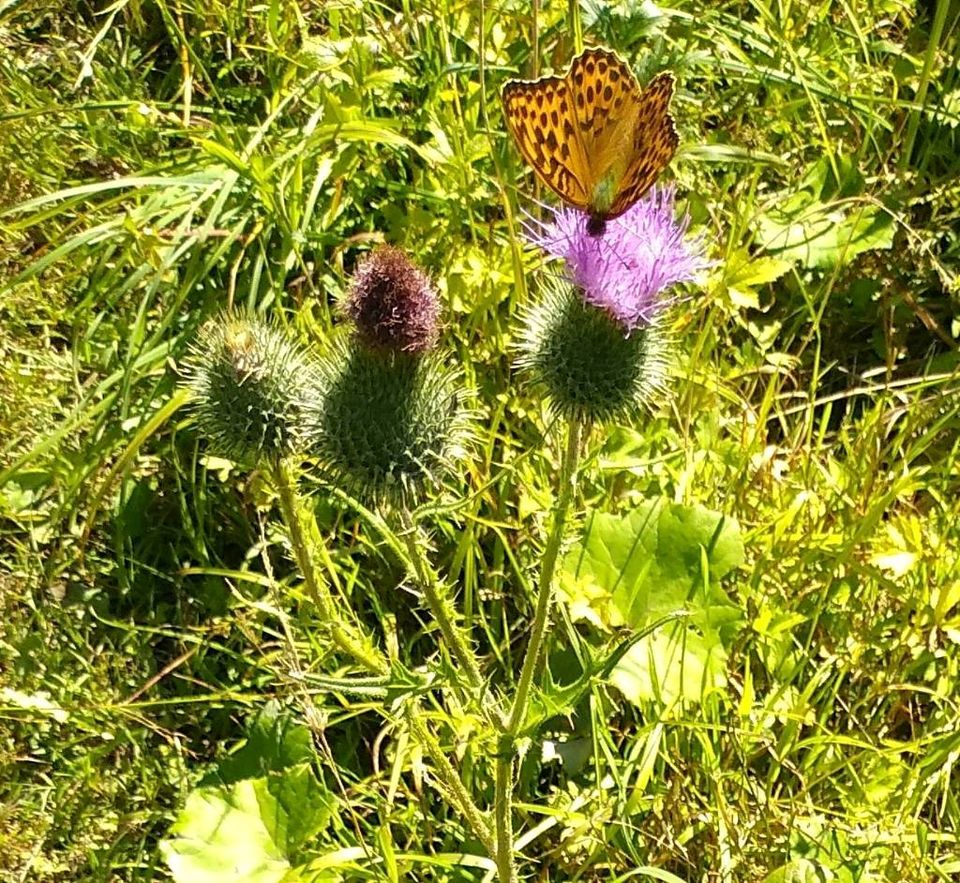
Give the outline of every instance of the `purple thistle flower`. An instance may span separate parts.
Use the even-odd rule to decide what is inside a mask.
[[[674,187],[666,186],[653,188],[621,216],[607,221],[604,232],[595,236],[588,231],[589,216],[580,210],[565,207],[553,210],[553,220],[527,225],[529,239],[553,257],[565,260],[568,280],[581,290],[585,301],[605,310],[630,332],[653,321],[671,301],[664,293],[673,285],[694,279],[699,272],[711,265],[704,256],[702,239],[687,241],[685,235],[690,219],[685,215],[678,221],[674,214]]]

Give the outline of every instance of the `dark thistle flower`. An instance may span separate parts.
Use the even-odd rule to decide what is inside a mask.
[[[274,461],[291,454],[300,453],[304,442],[304,417],[316,380],[316,369],[302,348],[292,341],[283,330],[271,323],[254,317],[224,315],[204,325],[185,365],[186,385],[192,393],[192,404],[198,428],[208,439],[214,451],[235,461],[254,464],[264,460]]]
[[[318,394],[309,414],[310,451],[330,482],[369,502],[410,504],[429,487],[435,487],[462,461],[470,435],[471,420],[460,372],[446,367],[441,356],[432,349],[439,335],[439,305],[432,281],[399,250],[381,246],[358,266],[345,302],[345,312],[355,323],[357,334],[338,336],[320,359]]]
[[[574,208],[555,209],[551,221],[529,226],[530,240],[550,255],[565,260],[567,280],[579,289],[587,302],[605,310],[629,332],[654,321],[671,301],[666,292],[673,285],[692,280],[709,265],[702,253],[702,241],[685,239],[689,218],[676,220],[674,210],[674,188],[669,186],[651,188],[647,195],[619,217],[608,221],[602,235],[594,236],[588,231],[590,217]]]
[[[439,334],[439,305],[432,281],[411,262],[403,252],[391,246],[381,246],[360,262],[356,270],[344,304],[344,311],[354,323],[361,338],[370,346],[410,353],[422,353],[433,347]]]

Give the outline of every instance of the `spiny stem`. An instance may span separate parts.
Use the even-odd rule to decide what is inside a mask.
[[[402,507],[400,517],[403,527],[403,539],[407,548],[409,559],[428,605],[439,627],[446,647],[465,673],[471,686],[478,689],[485,685],[469,643],[469,639],[462,628],[456,624],[456,615],[452,602],[423,552],[419,542],[419,531],[408,510]]]
[[[321,616],[330,626],[331,636],[337,647],[371,671],[380,675],[389,673],[388,663],[376,649],[364,646],[341,621],[326,585],[315,566],[314,551],[326,552],[318,535],[311,544],[311,526],[304,516],[304,506],[297,493],[295,472],[289,463],[283,462],[275,465],[274,476],[279,495],[281,511],[290,534],[291,543],[307,589]],[[407,713],[411,732],[433,761],[435,773],[477,837],[491,856],[496,854],[496,843],[489,825],[480,810],[471,798],[459,775],[426,725],[415,706],[411,705]],[[438,583],[428,564],[419,553],[415,539],[408,541],[413,562],[423,583],[432,607],[443,608],[442,602],[436,588]],[[464,665],[472,681],[482,685],[482,679],[466,649],[466,643],[461,639],[460,644],[452,644],[470,665]],[[406,533],[412,539],[414,527],[411,522]],[[438,622],[445,622],[452,630],[452,622],[438,617]]]
[[[561,466],[559,492],[554,508],[551,528],[541,565],[536,612],[517,688],[500,742],[495,773],[495,803],[494,810],[497,841],[496,861],[500,883],[517,883],[518,878],[514,860],[512,821],[513,764],[518,733],[523,723],[533,679],[539,660],[548,624],[553,592],[554,573],[563,539],[568,514],[574,496],[582,427],[578,421],[572,420],[569,426],[566,446]]]
[[[283,518],[288,529],[292,548],[308,592],[324,623],[329,627],[332,640],[338,648],[368,670],[377,674],[386,674],[390,671],[387,662],[375,648],[367,646],[344,625],[325,583],[314,563],[314,550],[308,538],[311,532],[304,515],[304,506],[297,491],[295,471],[287,461],[275,465],[273,472]]]
[[[568,513],[574,494],[576,479],[576,470],[580,444],[580,424],[572,420],[569,428],[566,448],[561,467],[559,495],[554,509],[551,530],[543,557],[539,582],[537,607],[516,693],[508,720],[507,733],[515,737],[521,725],[534,675],[548,624],[548,616],[553,596],[553,577],[563,537]]]
[[[482,813],[470,796],[459,775],[421,717],[418,709],[411,705],[407,713],[408,723],[414,736],[427,752],[433,762],[437,776],[455,802],[474,833],[492,857],[496,852],[496,844],[488,824]]]
[[[494,856],[500,883],[518,883],[517,870],[514,861],[514,843],[512,823],[512,795],[514,738],[505,734],[499,741],[498,754],[495,772],[495,789],[494,812],[496,840],[496,851]]]

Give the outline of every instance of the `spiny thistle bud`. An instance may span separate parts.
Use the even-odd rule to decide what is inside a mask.
[[[557,282],[546,289],[541,300],[527,312],[523,327],[518,364],[527,369],[548,395],[551,408],[559,415],[582,422],[629,420],[650,409],[665,386],[667,362],[667,338],[662,328],[655,323],[626,334],[622,325],[605,311],[585,302],[580,292],[565,283]]]
[[[370,346],[410,353],[426,353],[436,342],[439,331],[439,303],[431,280],[409,260],[403,252],[390,246],[381,246],[361,261],[357,268],[344,305],[345,312],[354,323],[361,338]]]
[[[361,498],[376,503],[411,504],[424,490],[439,483],[463,457],[469,436],[469,418],[459,373],[443,366],[437,354],[416,355],[372,349],[356,339],[339,338],[320,361],[321,391],[310,409],[310,454],[315,457],[328,480]]]
[[[469,419],[460,373],[445,367],[438,355],[430,351],[438,336],[439,307],[432,281],[399,250],[382,246],[358,266],[344,309],[355,324],[357,333],[337,338],[319,363],[320,387],[310,414],[310,451],[331,482],[375,503],[407,504],[429,487],[438,484],[463,456],[469,433]]]
[[[566,208],[555,211],[549,222],[537,223],[529,230],[531,240],[551,257],[564,260],[565,281],[548,287],[543,300],[528,311],[520,345],[520,365],[529,368],[548,393],[553,409],[565,417],[588,421],[629,419],[650,408],[666,381],[669,348],[663,320],[664,311],[674,301],[666,292],[677,283],[691,280],[708,265],[702,254],[702,240],[686,241],[687,219],[675,220],[672,188],[655,188],[620,217],[610,220],[601,236],[590,232],[590,219],[585,213]]]
[[[205,325],[185,367],[186,386],[193,392],[193,404],[197,425],[217,453],[242,463],[272,461],[302,451],[305,413],[316,381],[316,370],[304,351],[279,328],[259,318],[224,315]]]

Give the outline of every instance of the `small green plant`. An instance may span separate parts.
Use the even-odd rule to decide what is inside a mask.
[[[585,216],[573,210],[559,210],[533,239],[562,261],[563,279],[551,281],[523,321],[519,363],[545,396],[565,436],[552,509],[539,566],[532,623],[516,684],[485,662],[457,610],[453,585],[436,572],[420,506],[464,491],[456,470],[472,463],[470,395],[436,347],[440,306],[430,280],[397,249],[378,249],[360,264],[341,310],[353,324],[315,357],[278,341],[278,332],[252,320],[224,316],[205,332],[188,371],[198,427],[220,453],[251,455],[273,475],[295,560],[332,642],[362,673],[339,681],[341,690],[378,689],[389,693],[410,737],[431,760],[438,785],[504,883],[517,883],[519,854],[513,829],[514,791],[520,760],[547,717],[569,712],[599,677],[619,687],[629,699],[667,695],[672,705],[694,694],[669,688],[679,663],[681,681],[692,664],[700,681],[722,677],[722,652],[712,648],[731,621],[730,606],[715,579],[738,564],[736,528],[702,512],[689,516],[701,526],[697,534],[683,529],[688,510],[674,506],[656,517],[656,550],[640,540],[642,565],[618,561],[606,578],[578,565],[572,574],[577,591],[587,579],[622,614],[615,624],[638,630],[627,642],[613,638],[593,648],[579,678],[559,692],[550,688],[543,650],[551,622],[565,541],[576,506],[581,453],[592,430],[613,419],[630,420],[650,411],[667,383],[669,346],[662,329],[669,287],[692,276],[705,264],[674,218],[673,191],[655,191],[596,236]],[[317,479],[365,514],[404,566],[433,618],[449,665],[425,679],[363,627],[344,596],[328,585],[323,572],[330,555],[300,487],[304,478]],[[223,857],[242,844],[245,879],[280,880],[293,868],[311,869],[311,860],[302,855],[304,817],[313,811],[305,795],[295,837],[269,820],[294,812],[284,795],[307,786],[284,777],[279,792],[255,779],[193,794],[165,849],[177,878],[204,882],[209,874],[226,874]],[[487,746],[487,773],[494,781],[492,806],[485,807],[442,748],[421,696],[445,687],[454,689],[463,712],[475,716],[479,744]],[[603,532],[613,551],[637,547],[631,522]],[[662,644],[657,626],[687,615],[693,624],[671,632]],[[650,659],[654,683],[633,687],[627,681]],[[223,817],[223,828],[211,828],[210,805]],[[584,539],[584,552],[596,549],[592,525]],[[231,829],[229,842],[213,830]]]

